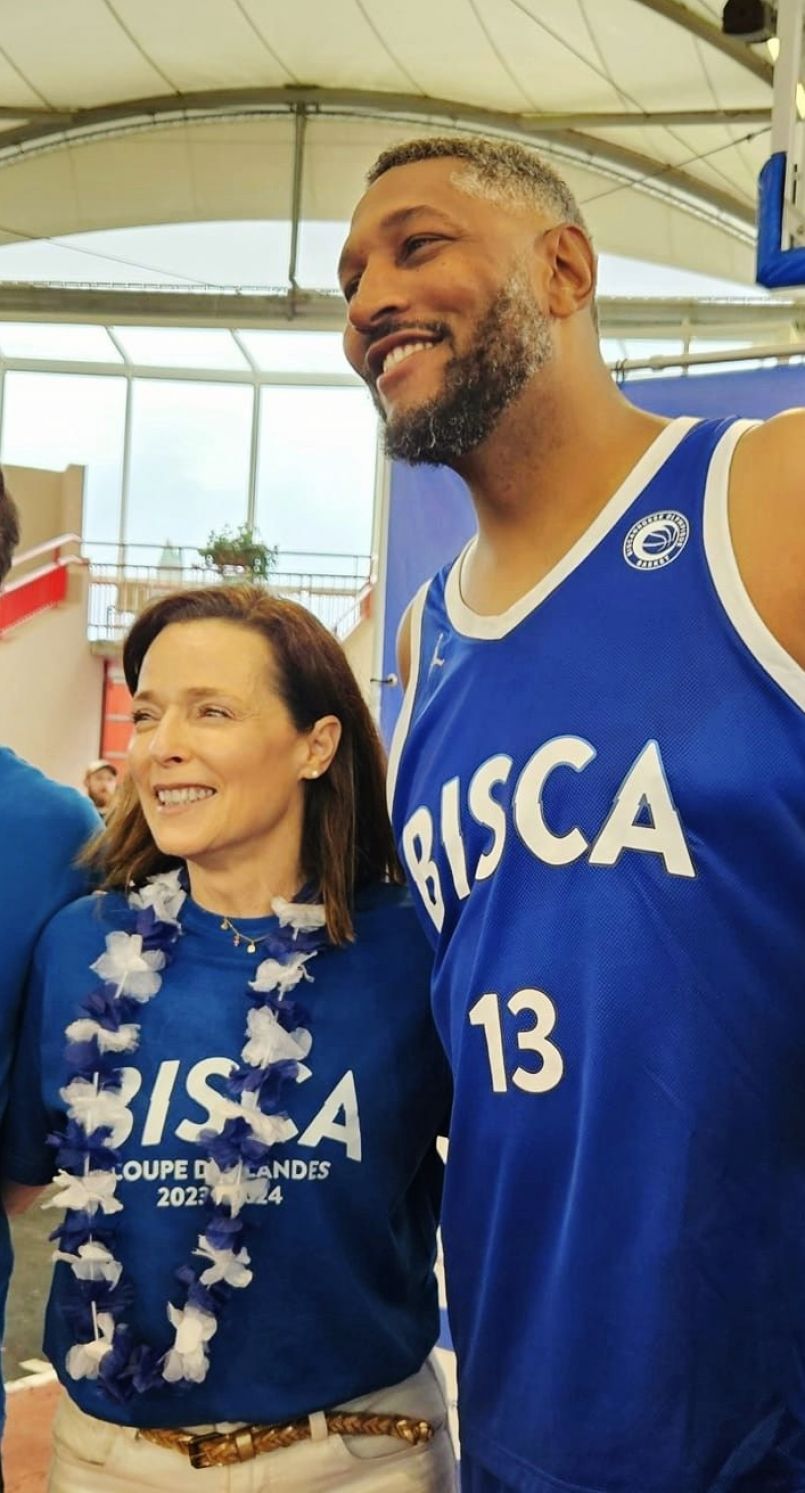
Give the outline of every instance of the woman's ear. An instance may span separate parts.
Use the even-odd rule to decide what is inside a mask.
[[[342,733],[341,721],[335,716],[331,715],[318,719],[307,735],[307,750],[306,759],[300,771],[300,777],[304,779],[316,778],[322,776],[330,766],[338,748]]]

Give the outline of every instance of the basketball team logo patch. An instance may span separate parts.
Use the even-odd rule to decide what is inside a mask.
[[[688,521],[684,515],[675,511],[659,511],[645,517],[632,526],[625,538],[623,548],[624,557],[628,564],[637,570],[654,570],[668,565],[679,556],[688,541],[690,529]]]

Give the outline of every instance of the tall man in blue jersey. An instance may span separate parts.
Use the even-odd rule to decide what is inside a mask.
[[[805,1473],[805,412],[791,412],[763,424],[661,420],[634,409],[613,385],[599,353],[594,306],[595,258],[579,209],[563,180],[518,145],[464,139],[413,141],[381,156],[355,214],[340,269],[348,310],[346,353],[375,396],[393,457],[452,466],[468,483],[478,515],[476,539],[415,598],[401,632],[402,667],[409,681],[390,766],[394,821],[413,891],[436,950],[433,1008],[456,1075],[444,1223],[449,1306],[458,1356],[464,1487],[479,1493],[804,1493]]]
[[[75,790],[55,784],[0,744],[0,1122],[5,1113],[17,1025],[29,963],[39,933],[54,912],[86,890],[87,878],[72,864],[82,845],[101,825],[91,803]],[[6,577],[19,536],[18,514],[0,476],[0,586]],[[0,1212],[0,1338],[2,1333],[12,1256],[7,1219]],[[24,709],[24,690],[20,687],[13,701],[5,699],[3,710]],[[0,1427],[3,1413],[2,1387],[0,1383]]]

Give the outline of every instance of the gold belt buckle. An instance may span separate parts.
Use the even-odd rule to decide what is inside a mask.
[[[203,1469],[221,1466],[228,1466],[254,1459],[257,1453],[250,1427],[245,1427],[235,1432],[225,1433],[208,1433],[190,1438],[187,1444],[187,1452],[191,1465],[195,1469]]]

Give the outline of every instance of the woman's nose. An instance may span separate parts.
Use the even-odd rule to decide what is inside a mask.
[[[186,759],[187,751],[184,730],[181,720],[171,711],[166,711],[150,736],[149,749],[152,756],[159,761],[173,760],[180,761]]]

